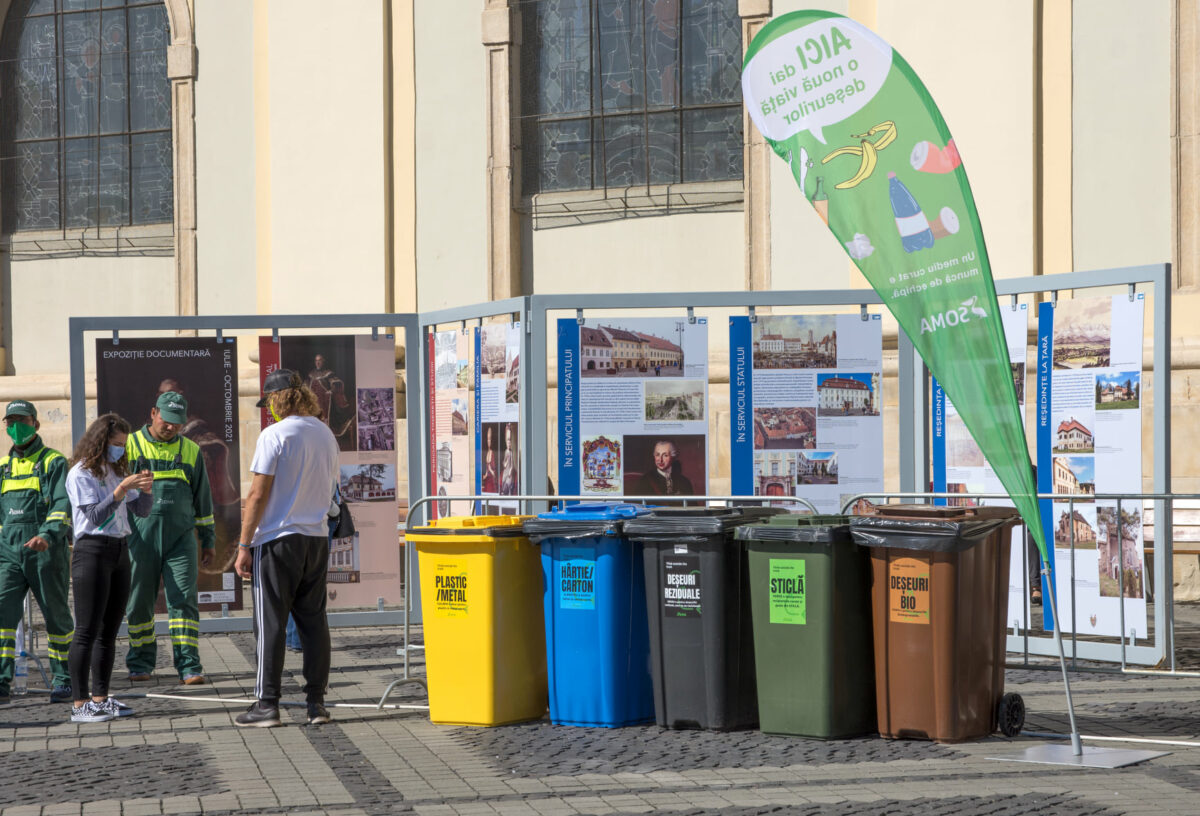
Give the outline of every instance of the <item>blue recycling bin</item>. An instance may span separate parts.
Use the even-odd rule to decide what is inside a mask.
[[[641,505],[588,503],[572,505],[525,521],[524,530],[532,541],[540,544],[544,583],[544,602],[550,718],[555,725],[617,727],[654,721],[654,708],[642,557],[639,546],[626,539],[621,530],[623,521],[650,511]]]

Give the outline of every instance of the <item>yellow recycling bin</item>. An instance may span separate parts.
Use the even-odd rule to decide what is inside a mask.
[[[542,718],[547,709],[547,669],[544,630],[540,551],[522,532],[522,522],[530,516],[486,516],[441,518],[406,535],[418,553],[430,717],[433,723],[490,726]]]

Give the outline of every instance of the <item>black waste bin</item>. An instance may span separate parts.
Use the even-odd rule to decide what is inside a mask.
[[[755,727],[758,721],[750,596],[744,546],[733,538],[734,528],[782,512],[776,508],[739,507],[731,508],[667,508],[625,523],[625,536],[643,544],[652,675],[656,721],[661,727],[724,730]]]

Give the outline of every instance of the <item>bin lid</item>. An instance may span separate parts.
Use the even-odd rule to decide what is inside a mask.
[[[639,504],[592,502],[569,505],[550,512],[542,513],[524,523],[524,532],[536,543],[549,538],[580,538],[620,534],[623,521],[647,514],[653,509]]]
[[[736,540],[757,541],[812,543],[832,544],[850,542],[849,517],[833,515],[810,515],[783,514],[767,518],[765,523],[739,525],[734,532]]]
[[[457,516],[435,519],[427,525],[413,528],[410,532],[425,535],[435,535],[452,536],[459,535],[501,537],[515,537],[524,535],[523,526],[524,522],[533,517],[526,515],[482,515],[480,516]]]
[[[630,539],[640,540],[678,539],[685,537],[705,537],[724,533],[744,524],[755,522],[785,512],[780,508],[742,506],[738,507],[705,507],[659,508],[649,514],[624,522],[624,532]]]
[[[768,525],[776,525],[785,527],[804,526],[841,526],[850,524],[851,516],[836,514],[808,514],[782,513],[767,518],[764,523]]]
[[[940,519],[935,517],[915,518],[894,518],[875,516],[854,517],[851,523],[851,531],[854,541],[861,546],[943,552],[959,552],[973,547],[992,533],[1017,521],[1018,517],[1014,510],[1012,516],[1001,518],[981,518],[964,515],[961,520]]]
[[[927,504],[881,504],[875,506],[872,515],[882,517],[916,517],[950,519],[959,519],[968,517],[975,508],[959,506],[942,506]]]

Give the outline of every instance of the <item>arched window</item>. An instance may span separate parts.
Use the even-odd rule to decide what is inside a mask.
[[[170,84],[167,77],[168,20],[162,0],[13,0],[0,39],[0,200],[3,232],[113,227],[171,222],[173,217],[173,180]]]

